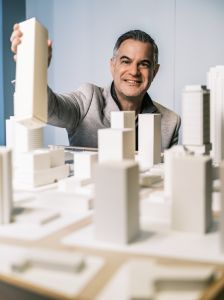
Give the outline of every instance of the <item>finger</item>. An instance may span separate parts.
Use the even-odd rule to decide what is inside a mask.
[[[19,28],[19,24],[17,23],[15,23],[13,27],[13,30],[17,30]]]
[[[20,37],[18,38],[22,37],[23,34],[22,33],[19,29],[14,31],[13,31],[10,38],[11,43],[14,39]]]
[[[13,57],[14,61],[16,61],[17,57],[16,53]]]
[[[17,52],[17,47],[21,42],[21,41],[18,37],[17,39],[15,38],[12,43],[11,46],[11,51],[15,53]]]

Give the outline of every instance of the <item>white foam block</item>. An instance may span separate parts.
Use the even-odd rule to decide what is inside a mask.
[[[132,241],[138,233],[139,229],[139,196],[138,173],[138,164],[132,161],[124,161],[122,162],[107,162],[96,165],[95,174],[95,199],[94,203],[95,211],[94,220],[96,228],[96,238],[100,240],[124,244]],[[115,218],[114,212],[116,216]]]
[[[12,216],[13,196],[12,191],[12,152],[9,148],[5,147],[0,147],[0,223],[2,224],[6,224],[11,222]]]
[[[138,119],[139,117],[138,134],[138,159],[141,169],[145,170],[151,168],[155,164],[159,164],[161,161],[161,114],[139,114]]]
[[[173,203],[172,208],[172,228],[176,230],[181,230],[190,232],[201,233],[207,232],[212,222],[212,210],[211,206],[212,186],[212,160],[207,156],[194,156],[189,155],[181,157],[174,157],[172,161],[173,172],[172,173],[173,178],[172,185],[172,195],[171,195]]]
[[[74,153],[74,176],[77,178],[89,179],[93,177],[93,166],[98,160],[98,154],[96,153],[85,151],[81,152],[78,152]]]
[[[22,42],[17,49],[16,78],[16,89],[14,99],[14,112],[17,121],[29,128],[35,128],[43,126],[47,121],[47,77],[48,55],[48,50],[47,43],[48,35],[47,31],[34,17],[19,24],[21,32],[23,33]]]
[[[106,129],[99,129],[98,132],[98,156],[99,162],[109,161],[113,160],[114,161],[120,161],[126,159],[134,159],[135,154],[134,131],[133,129],[112,129],[108,128]]]
[[[18,158],[17,168],[18,167],[19,167],[24,171],[37,172],[35,171],[45,170],[50,168],[50,155],[49,151],[43,150],[36,150],[34,151],[26,152],[18,154],[17,158]]]
[[[35,187],[45,185],[56,182],[68,176],[69,174],[69,165],[63,165],[61,166],[33,172],[21,171],[16,171],[15,174],[15,181],[20,183],[25,184],[28,186]]]

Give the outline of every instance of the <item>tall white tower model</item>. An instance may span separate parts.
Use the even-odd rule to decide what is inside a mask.
[[[210,99],[209,90],[205,86],[195,85],[186,86],[183,92],[182,103],[182,119],[183,145],[196,153],[201,154],[208,154],[211,148],[210,139]]]
[[[149,169],[151,167],[155,164],[161,163],[161,114],[138,114],[139,121],[138,128],[138,160],[140,165],[140,169],[145,170]]]
[[[16,85],[14,97],[14,112],[16,120],[28,128],[35,128],[44,126],[47,121],[47,77],[48,55],[48,48],[47,44],[48,34],[46,30],[34,17],[19,24],[23,35],[23,41],[18,47],[17,52],[16,75]]]
[[[109,242],[121,244],[125,244],[132,241],[137,235],[139,231],[139,185],[138,181],[139,173],[138,165],[135,161],[128,160],[117,162],[104,162],[96,165],[95,172],[95,198],[94,202],[95,212],[94,218],[96,239]]]
[[[211,120],[210,124],[211,128],[212,155],[214,163],[220,163],[224,158],[224,66],[215,66],[217,67],[212,67],[208,73],[207,80],[207,85],[210,90],[211,108]]]
[[[220,248],[221,252],[224,252],[224,161],[222,161],[220,165],[220,194],[221,206],[221,210],[219,215],[220,221]]]
[[[12,194],[12,171],[11,154],[11,150],[8,148],[4,147],[0,147],[0,224],[6,224],[10,222],[12,217],[12,207],[13,203]]]

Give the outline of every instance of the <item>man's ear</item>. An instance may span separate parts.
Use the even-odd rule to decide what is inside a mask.
[[[160,65],[158,64],[157,63],[153,71],[153,80],[156,75],[159,69]]]

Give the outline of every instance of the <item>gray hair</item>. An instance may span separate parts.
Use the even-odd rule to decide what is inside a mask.
[[[158,48],[153,38],[143,31],[139,30],[131,30],[121,35],[117,40],[114,47],[113,52],[113,57],[115,57],[117,53],[118,50],[123,42],[128,39],[132,39],[138,41],[151,44],[153,48],[153,61],[154,65],[158,64]]]

